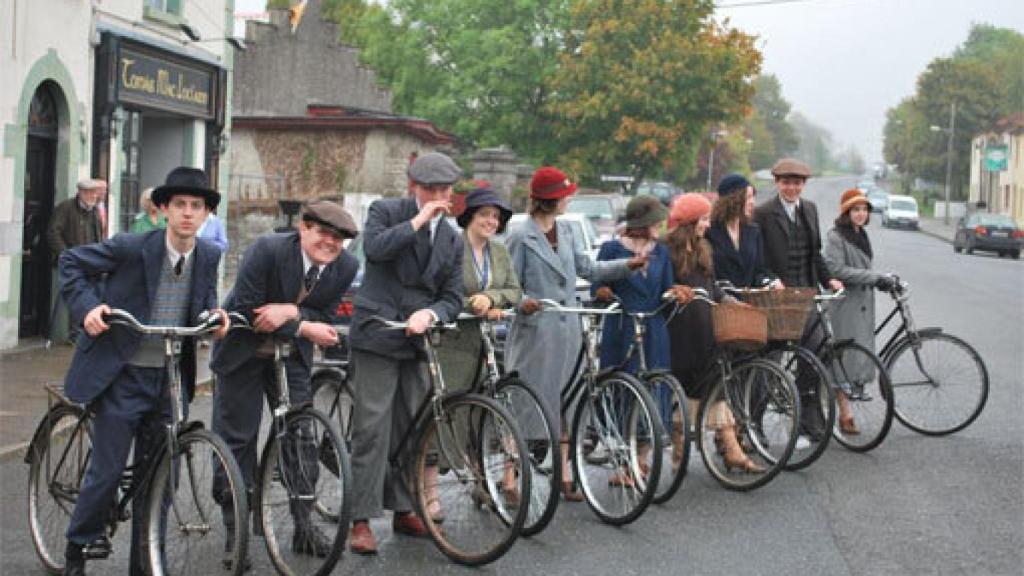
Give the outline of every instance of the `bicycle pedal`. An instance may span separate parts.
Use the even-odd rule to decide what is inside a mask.
[[[106,559],[112,554],[112,544],[109,539],[103,537],[88,544],[83,547],[83,555],[87,560]]]

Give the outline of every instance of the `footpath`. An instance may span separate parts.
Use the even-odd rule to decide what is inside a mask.
[[[48,393],[44,387],[48,384],[61,385],[72,357],[73,346],[63,343],[56,343],[48,350],[41,339],[31,339],[12,350],[0,352],[0,462],[22,456],[40,420],[49,406]],[[203,395],[202,383],[209,381],[208,362],[209,348],[201,347],[199,353],[199,379],[201,387],[197,395]]]
[[[919,232],[952,244],[955,236],[956,229],[955,222],[955,218],[950,218],[950,224],[945,225],[942,218],[921,217],[919,221]]]

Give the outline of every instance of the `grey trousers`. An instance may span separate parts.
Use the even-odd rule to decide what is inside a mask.
[[[351,354],[354,398],[351,449],[351,458],[353,473],[353,519],[362,520],[381,516],[386,508],[400,513],[413,510],[412,498],[404,481],[404,471],[392,465],[388,457],[400,447],[413,423],[413,417],[430,388],[425,361],[419,359],[399,360],[360,350],[352,349]],[[409,436],[404,447],[406,451],[412,450],[414,438]]]

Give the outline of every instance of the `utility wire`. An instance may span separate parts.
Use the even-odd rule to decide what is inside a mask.
[[[827,0],[749,0],[745,1],[741,1],[729,4],[721,3],[716,3],[714,7],[718,8],[756,7],[763,6],[796,3],[818,2]]]

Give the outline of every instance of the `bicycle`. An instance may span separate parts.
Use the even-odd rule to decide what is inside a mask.
[[[288,576],[302,575],[323,576],[334,570],[342,552],[350,517],[349,487],[351,483],[351,466],[347,449],[331,419],[308,402],[292,404],[287,377],[286,360],[292,353],[292,344],[289,339],[274,338],[273,364],[275,373],[270,430],[259,460],[256,485],[253,495],[254,529],[263,538],[272,563],[280,574]],[[231,312],[232,329],[253,330],[247,318],[240,313]],[[316,532],[326,533],[330,543],[326,552],[319,549]]]
[[[421,402],[400,441],[389,455],[390,466],[406,471],[405,481],[410,485],[416,507],[432,540],[441,552],[456,563],[477,566],[495,561],[509,550],[519,535],[527,518],[528,506],[522,505],[522,495],[531,494],[531,474],[523,467],[527,459],[527,446],[512,415],[493,398],[470,392],[447,392],[435,348],[436,342],[443,331],[455,329],[457,324],[434,324],[422,337],[431,389]],[[408,323],[374,316],[375,321],[392,330],[406,330]],[[444,529],[440,520],[425,512],[435,500],[445,512]],[[402,466],[403,459],[412,456],[412,466]],[[435,477],[436,484],[429,483]]]
[[[674,296],[669,292],[662,296],[662,304],[648,312],[626,312],[633,320],[634,329],[633,339],[622,361],[614,370],[624,371],[633,359],[637,359],[636,377],[647,386],[648,391],[660,415],[664,434],[662,440],[663,450],[661,472],[656,483],[652,503],[661,504],[670,500],[679,489],[687,472],[690,453],[690,425],[687,413],[687,399],[682,385],[668,369],[648,369],[646,357],[645,342],[647,330],[647,320],[662,315],[669,306],[675,303]]]
[[[714,355],[715,367],[703,377],[711,383],[700,404],[696,426],[697,446],[708,470],[717,481],[729,490],[748,491],[765,485],[782,471],[793,451],[797,440],[800,417],[800,398],[793,380],[779,364],[762,356],[759,352],[737,348],[720,340]],[[724,435],[736,429],[737,437],[745,446],[750,462],[738,463],[728,461]],[[693,300],[717,306],[704,289],[693,289]]]
[[[144,326],[129,313],[116,308],[103,318],[108,324],[163,338],[172,417],[153,449],[125,469],[106,523],[106,535],[84,549],[87,560],[109,558],[118,524],[131,518],[130,504],[143,497],[142,559],[152,575],[220,573],[225,569],[237,576],[243,572],[247,535],[246,531],[218,531],[224,524],[219,501],[231,503],[232,519],[237,526],[248,512],[241,472],[228,446],[198,421],[186,421],[179,363],[182,338],[206,335],[219,327],[220,317],[205,314],[197,327]],[[64,536],[91,457],[91,409],[68,400],[60,386],[47,385],[50,405],[29,446],[25,461],[30,464],[28,502],[30,531],[37,555],[51,574],[62,574]],[[215,474],[224,473],[227,489],[215,497],[212,483]],[[232,553],[224,555],[225,543]]]
[[[576,314],[580,317],[583,341],[573,374],[561,393],[561,415],[563,419],[575,404],[575,413],[571,424],[569,447],[575,480],[579,483],[589,507],[603,522],[614,525],[624,525],[639,519],[655,496],[655,483],[650,479],[660,478],[662,462],[664,433],[656,406],[645,385],[633,376],[623,371],[599,368],[600,318],[621,313],[620,305],[616,302],[606,308],[566,307],[551,299],[540,300],[542,313]]]
[[[909,307],[910,284],[896,277],[889,293],[894,302],[894,308],[874,331],[877,338],[898,313],[901,321],[879,353],[890,375],[895,403],[895,416],[902,424],[919,433],[932,436],[948,435],[964,429],[979,417],[986,403],[989,390],[989,380],[987,368],[979,353],[965,341],[944,331],[940,327],[917,328]]]

